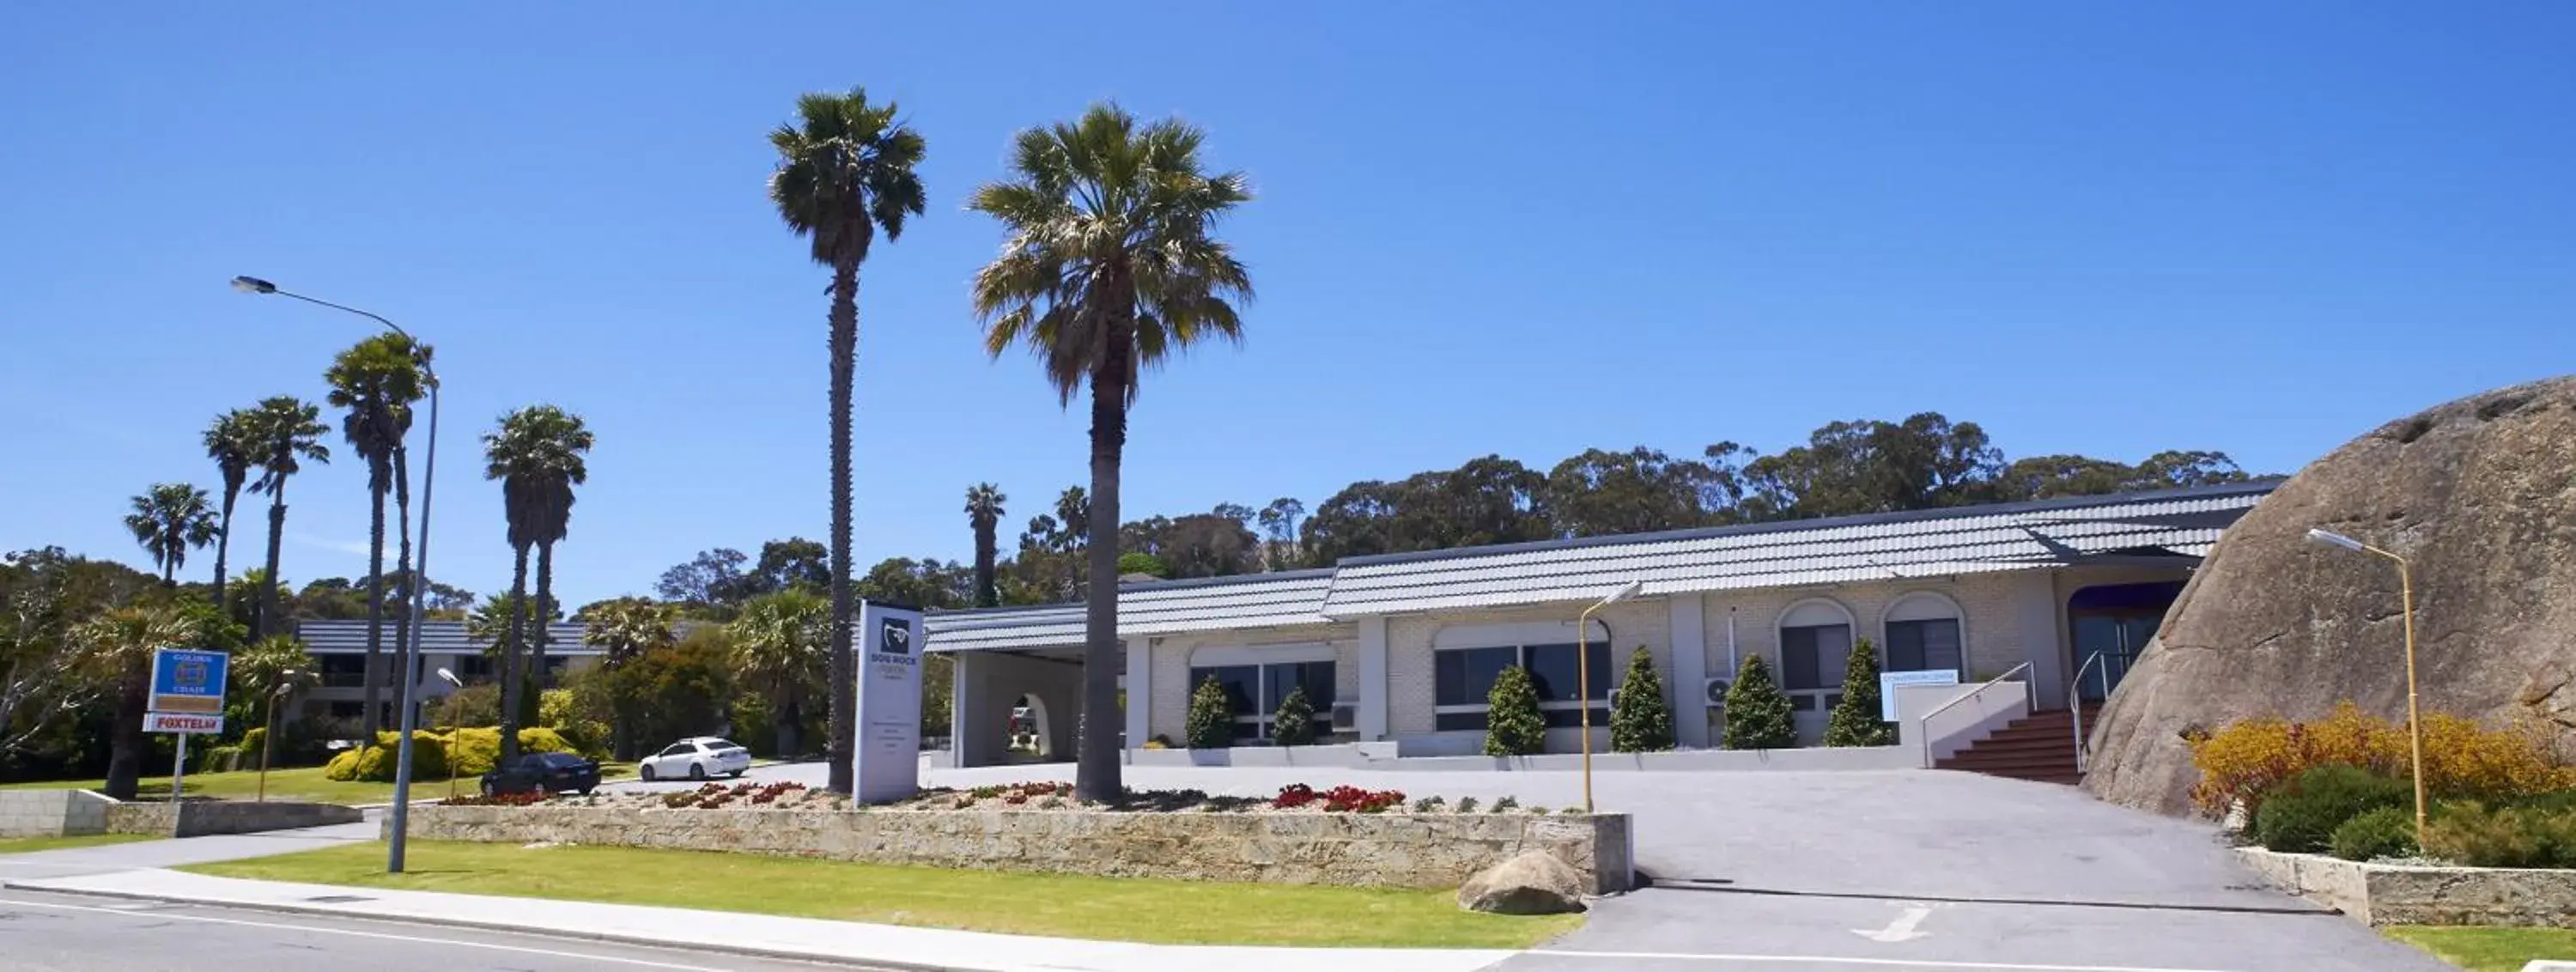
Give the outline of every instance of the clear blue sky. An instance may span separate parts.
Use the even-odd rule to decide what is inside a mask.
[[[1104,99],[1205,126],[1216,162],[1250,172],[1261,198],[1224,227],[1257,277],[1244,348],[1208,347],[1150,379],[1134,417],[1125,488],[1131,516],[1302,497],[1497,452],[1542,466],[1588,446],[1652,445],[1686,455],[1719,438],[1777,451],[1827,420],[1938,411],[1983,423],[2008,453],[2080,452],[2131,461],[2164,447],[2226,449],[2252,469],[2285,472],[2385,420],[2474,390],[2576,370],[2576,7],[2560,4],[1296,4],[1087,5],[811,4],[753,12],[680,5],[25,5],[0,36],[0,549],[49,543],[143,563],[118,521],[128,496],[159,479],[214,484],[196,437],[213,414],[277,392],[320,397],[320,370],[364,322],[224,288],[239,273],[391,315],[435,343],[450,388],[433,574],[487,592],[508,581],[498,489],[480,478],[476,438],[504,410],[544,400],[586,415],[599,440],[557,571],[568,602],[638,591],[697,549],[825,532],[825,278],[765,202],[766,135],[803,91],[861,86],[898,101],[929,143],[930,211],[864,268],[857,433],[859,559],[970,554],[960,493],[978,479],[1002,484],[1015,527],[1085,475],[1084,415],[1062,411],[1029,359],[982,355],[964,286],[1000,235],[960,201],[999,172],[1009,134]],[[292,482],[287,579],[363,573],[363,471],[346,461]],[[264,533],[252,509],[233,557],[256,564]]]

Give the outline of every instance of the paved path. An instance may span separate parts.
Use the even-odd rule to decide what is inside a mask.
[[[146,868],[161,868],[269,856],[378,839],[379,824],[372,819],[360,823],[242,835],[207,836],[0,855],[0,881],[83,875]]]

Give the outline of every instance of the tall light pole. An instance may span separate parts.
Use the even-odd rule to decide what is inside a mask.
[[[2401,604],[2404,634],[2408,705],[2408,716],[2415,809],[2416,844],[2421,848],[2427,823],[2426,783],[2423,771],[2423,739],[2419,712],[2415,630],[2412,605],[2411,568],[2406,558],[2398,554],[2322,528],[2311,528],[2306,535],[2311,541],[2352,551],[2374,554],[2396,562],[2401,582]]]
[[[417,339],[393,321],[371,312],[286,291],[263,279],[237,275],[230,284],[245,293],[282,296],[374,320],[412,343],[416,357],[427,378],[430,405],[425,462],[422,476],[418,552],[412,571],[412,602],[408,619],[408,634],[400,661],[402,674],[400,734],[387,866],[388,873],[400,873],[404,870],[414,734],[417,728],[416,679],[428,582],[426,567],[429,555],[431,503],[434,478],[441,383]]]
[[[1581,763],[1583,779],[1584,809],[1588,815],[1594,809],[1592,779],[1592,748],[1590,714],[1588,628],[1593,613],[1637,595],[1642,591],[1642,581],[1632,581],[1579,613],[1576,633],[1577,649],[1579,719],[1581,730]],[[1605,653],[1609,647],[1605,640]]]
[[[435,670],[436,676],[450,686],[445,708],[447,713],[451,740],[447,758],[448,793],[450,800],[456,797],[456,765],[454,741],[458,730],[457,704],[458,700],[456,693],[465,688],[464,684],[449,668],[441,667]]]

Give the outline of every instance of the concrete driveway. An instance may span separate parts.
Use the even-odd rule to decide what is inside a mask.
[[[1942,771],[1879,772],[1597,773],[1595,805],[1635,815],[1639,866],[1658,882],[1654,888],[1600,902],[1584,930],[1505,964],[1505,970],[1716,972],[1833,969],[2006,969],[2021,972],[2439,972],[2449,966],[2269,887],[2235,862],[2214,828],[2103,804],[2071,788]],[[1126,767],[1127,785],[1265,797],[1287,783],[1348,784],[1488,802],[1501,795],[1562,809],[1582,803],[1579,773],[1379,770]],[[952,787],[1072,777],[1070,764],[930,771],[924,785]],[[756,768],[752,780],[825,781],[820,763]]]

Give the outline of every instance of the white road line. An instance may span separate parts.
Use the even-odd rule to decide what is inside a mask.
[[[147,917],[157,920],[174,920],[426,944],[449,945],[497,951],[603,962],[684,972],[731,972],[713,967],[685,965],[606,955],[496,944],[459,939],[412,936],[304,925],[273,923],[163,912],[141,913],[126,909],[36,902],[0,898],[0,906],[9,906],[118,915],[125,917]],[[381,921],[391,920],[362,915],[349,915],[353,919]]]
[[[1550,950],[1531,950],[1521,954],[1561,958],[1587,958],[1638,961],[1656,960],[1786,964],[1791,963],[1877,967],[1994,970],[1998,972],[2227,972],[2216,970],[2158,967],[2051,964],[2024,964],[1983,961],[1960,961],[1795,955],[1714,954]]]

